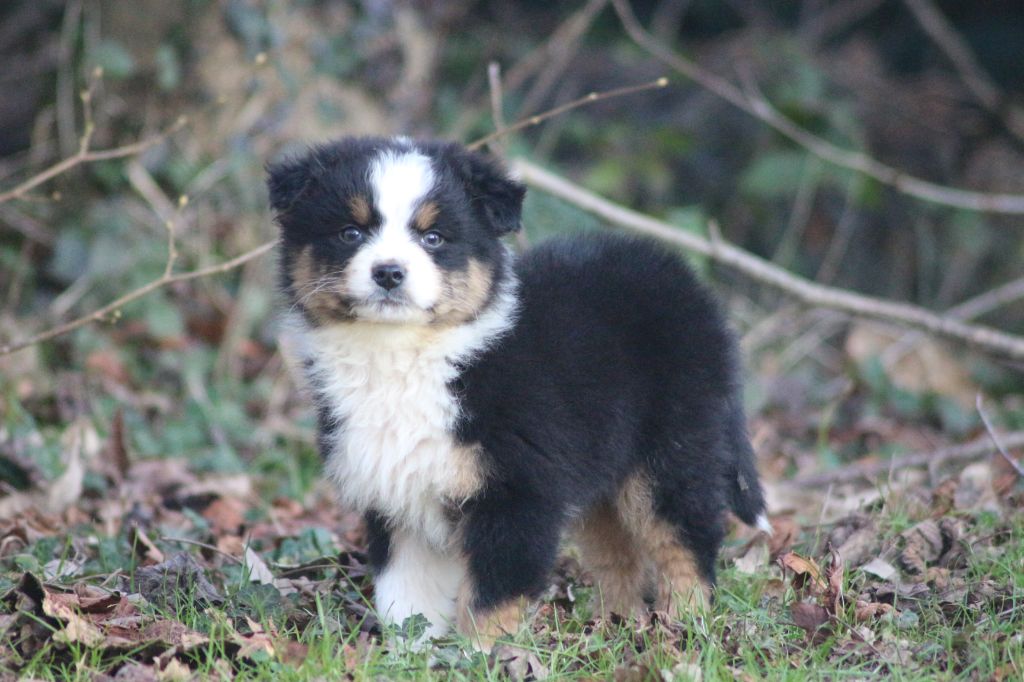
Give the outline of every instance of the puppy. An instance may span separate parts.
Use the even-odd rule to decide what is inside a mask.
[[[653,595],[655,608],[679,612],[709,600],[727,511],[769,530],[741,404],[736,344],[713,298],[677,255],[652,242],[605,234],[551,240],[515,258],[500,239],[519,229],[524,188],[492,160],[455,144],[379,138],[350,138],[312,148],[305,155],[269,166],[269,196],[281,230],[280,281],[318,412],[319,446],[343,504],[365,514],[378,614],[391,624],[420,613],[430,622],[425,637],[444,635],[452,625],[482,646],[518,628],[525,602],[545,588],[563,537],[571,534],[598,586],[598,607],[603,613],[636,614]]]

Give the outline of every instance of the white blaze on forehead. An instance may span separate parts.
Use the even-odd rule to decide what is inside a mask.
[[[383,225],[385,229],[392,226],[404,230],[409,224],[417,204],[427,195],[434,183],[435,177],[429,158],[416,151],[386,151],[376,158],[370,167],[370,183],[374,193],[375,204],[383,219]]]
[[[401,289],[414,308],[424,311],[436,304],[442,291],[442,278],[437,266],[419,243],[410,226],[415,210],[434,185],[435,177],[430,158],[412,149],[383,151],[370,164],[369,177],[375,207],[382,220],[379,230],[355,255],[346,269],[347,290],[356,298],[369,299],[381,293],[372,279],[373,266],[384,263],[397,263],[406,269],[406,276]],[[393,321],[413,321],[409,310],[392,309],[372,314]]]

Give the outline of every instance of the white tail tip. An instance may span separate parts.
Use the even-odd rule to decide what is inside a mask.
[[[773,527],[770,521],[766,515],[762,513],[757,518],[755,524],[757,528],[769,536],[773,536]]]

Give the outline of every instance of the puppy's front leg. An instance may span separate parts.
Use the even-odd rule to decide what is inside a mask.
[[[456,623],[460,632],[468,637],[479,648],[489,651],[498,637],[515,634],[522,624],[527,602],[543,590],[556,560],[563,510],[549,500],[518,495],[493,493],[478,502],[464,522],[463,545],[468,570],[459,592]]]
[[[429,626],[420,638],[411,644],[421,647],[430,638],[444,636],[455,619],[455,607],[459,589],[465,578],[465,565],[461,557],[456,554],[449,555],[433,547],[422,537],[401,528],[391,534],[389,552],[385,564],[380,568],[375,583],[375,604],[378,614],[386,624],[400,626],[406,618],[421,613],[429,622]]]

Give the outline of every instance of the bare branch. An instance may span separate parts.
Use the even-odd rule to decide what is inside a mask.
[[[986,456],[993,452],[994,446],[988,437],[982,437],[962,445],[943,448],[932,451],[896,455],[889,459],[880,459],[867,462],[858,462],[825,472],[797,476],[791,482],[797,486],[823,486],[836,483],[843,483],[872,478],[895,469],[935,465],[947,462],[971,460]],[[1003,440],[1004,447],[1024,447],[1024,430],[1007,434]]]
[[[1024,469],[1008,452],[1006,446],[1002,443],[989,418],[983,408],[983,401],[980,392],[976,397],[976,408],[979,415],[993,444],[1003,458],[1014,470],[1020,477],[1024,478]]]
[[[544,121],[576,108],[596,102],[654,89],[665,88],[669,82],[667,78],[662,77],[653,81],[639,85],[623,87],[602,92],[592,92],[582,97],[537,115],[531,116],[520,120],[508,127],[491,133],[468,144],[467,149],[475,150],[492,141],[518,131],[538,124]]]
[[[31,177],[9,190],[0,193],[0,203],[19,198],[41,184],[79,165],[97,161],[129,157],[140,153],[158,144],[187,124],[187,118],[182,116],[172,125],[161,132],[137,142],[110,149],[90,151],[88,147],[89,138],[83,132],[82,143],[78,152]]]
[[[1024,298],[1024,277],[1020,277],[962,302],[946,310],[942,315],[959,320],[971,320]],[[880,358],[885,368],[890,368],[915,349],[927,335],[918,332],[909,332],[886,349]]]
[[[558,197],[613,224],[659,238],[704,255],[752,278],[776,288],[808,305],[838,310],[860,317],[896,322],[974,347],[985,352],[1018,360],[1024,359],[1024,338],[980,325],[974,325],[940,315],[915,305],[874,298],[809,281],[718,238],[709,240],[666,223],[615,204],[584,189],[564,178],[523,160],[515,160],[512,167],[527,184]]]
[[[261,245],[225,262],[191,271],[172,275],[166,269],[162,276],[120,297],[114,301],[88,314],[35,335],[24,340],[0,346],[0,357],[65,334],[93,322],[101,320],[129,303],[146,295],[157,289],[173,283],[195,279],[229,271],[266,253],[276,245],[276,240]],[[172,250],[167,261],[173,263]]]
[[[611,0],[624,28],[631,39],[657,59],[722,98],[765,123],[787,138],[819,157],[835,165],[864,174],[905,194],[941,205],[964,209],[995,213],[1024,214],[1024,195],[996,193],[986,193],[939,185],[905,173],[880,162],[862,153],[838,147],[797,125],[779,113],[761,96],[749,96],[732,83],[710,72],[661,44],[642,27],[630,8],[628,0]]]

